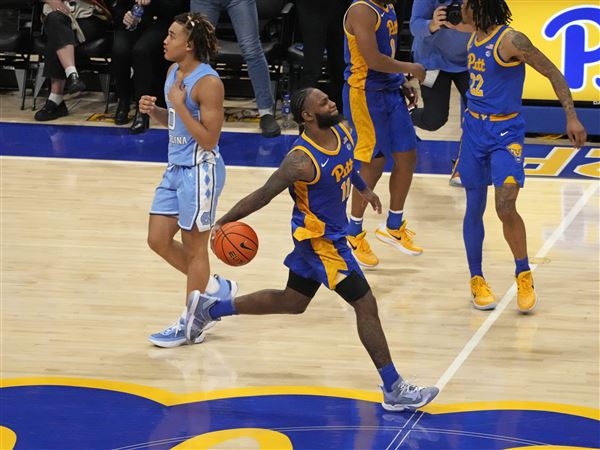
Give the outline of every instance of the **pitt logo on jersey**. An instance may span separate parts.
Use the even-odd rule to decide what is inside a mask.
[[[353,167],[353,159],[349,159],[346,163],[345,166],[341,164],[336,165],[330,174],[336,177],[336,182],[340,182],[343,178],[347,177],[352,171]]]
[[[468,69],[472,69],[475,71],[481,72],[485,72],[486,68],[485,67],[485,63],[484,59],[481,58],[477,59],[474,53],[469,53],[468,56]]]
[[[518,143],[512,143],[507,146],[507,150],[511,153],[517,162],[520,163],[522,160],[522,146]]]

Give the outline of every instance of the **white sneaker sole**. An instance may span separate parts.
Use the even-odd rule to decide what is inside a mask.
[[[484,306],[479,305],[475,303],[474,299],[471,300],[474,308],[478,310],[484,310],[482,311],[488,310],[492,310],[496,308],[497,304],[497,302],[494,302]]]
[[[382,402],[381,405],[386,411],[395,412],[410,411],[414,411],[419,408],[424,406],[432,402],[438,394],[439,392],[430,398],[423,401],[417,404],[407,405],[395,405],[387,404]]]
[[[153,340],[150,336],[148,339],[150,343],[157,347],[164,348],[173,348],[185,345],[188,345],[185,339],[181,340],[167,342],[163,341]],[[202,343],[205,339],[205,335],[203,331],[193,344],[197,344]],[[213,325],[207,325],[206,329],[213,326],[215,322],[211,322]]]
[[[422,251],[420,252],[413,251],[406,248],[400,244],[398,242],[395,238],[389,235],[386,231],[382,231],[381,227],[376,229],[375,234],[376,238],[381,241],[392,246],[401,252],[408,255],[413,256],[418,256],[422,254]]]

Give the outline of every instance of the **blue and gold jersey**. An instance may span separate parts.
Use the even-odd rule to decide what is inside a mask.
[[[358,47],[356,37],[348,32],[346,26],[346,18],[349,10],[356,5],[361,4],[371,7],[377,15],[377,22],[374,29],[379,52],[394,59],[398,40],[398,24],[396,14],[392,5],[387,5],[383,7],[372,0],[354,0],[348,9],[344,18],[344,54],[346,65],[344,76],[346,81],[351,87],[366,90],[398,89],[404,81],[404,75],[396,73],[385,73],[369,69]]]
[[[192,167],[204,161],[208,158],[213,158],[219,151],[218,145],[212,149],[203,149],[197,144],[192,135],[186,127],[183,121],[178,115],[168,99],[168,94],[172,86],[176,80],[176,75],[180,65],[175,64],[168,74],[164,86],[164,92],[168,113],[168,128],[169,136],[168,159],[169,164]],[[209,65],[205,63],[201,63],[189,74],[183,80],[183,85],[186,90],[186,95],[185,102],[186,106],[194,118],[200,121],[200,107],[191,96],[194,85],[202,78],[206,76],[212,76],[219,77],[218,73]]]
[[[304,133],[296,140],[291,151],[299,150],[305,152],[311,159],[315,167],[316,174],[312,181],[304,182],[297,182],[288,189],[294,202],[294,206],[291,220],[293,237],[299,241],[320,237],[335,240],[346,236],[347,223],[346,204],[351,191],[351,175],[353,168],[354,141],[349,130],[341,123],[331,128],[338,138],[337,150],[331,151],[319,146]]]
[[[477,41],[476,33],[472,34],[468,44],[468,69],[470,77],[470,84],[467,94],[468,101],[467,106],[470,111],[486,114],[508,115],[520,112],[525,74],[525,67],[521,61],[507,62],[502,59],[498,51],[499,42],[510,29],[506,26],[498,26],[494,32],[482,41]]]

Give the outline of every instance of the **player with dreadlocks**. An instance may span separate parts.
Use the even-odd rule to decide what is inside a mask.
[[[464,0],[462,7],[463,23],[455,27],[463,31],[471,31],[472,35],[468,44],[468,68],[470,76],[470,87],[467,93],[467,111],[464,116],[461,149],[457,167],[466,191],[467,203],[463,226],[463,235],[471,277],[471,289],[474,307],[483,310],[495,309],[496,298],[483,276],[482,265],[482,248],[484,236],[483,215],[485,211],[488,185],[494,184],[496,213],[502,222],[504,236],[514,256],[516,267],[515,273],[517,284],[517,305],[520,312],[527,313],[534,309],[538,301],[528,260],[525,224],[516,209],[516,199],[524,183],[523,152],[525,124],[520,113],[526,63],[549,79],[566,114],[566,130],[571,143],[579,149],[586,141],[586,131],[578,119],[567,82],[559,70],[524,34],[509,27],[511,12],[505,0]]]
[[[149,246],[172,266],[187,275],[186,295],[197,290],[210,294],[234,295],[237,288],[235,283],[210,274],[208,247],[210,232],[215,220],[217,202],[225,181],[225,166],[218,146],[224,115],[224,88],[222,82],[208,62],[217,55],[217,41],[214,28],[206,18],[200,14],[187,13],[176,16],[168,31],[164,44],[165,59],[175,62],[169,69],[165,84],[165,97],[167,101],[167,109],[156,107],[156,97],[142,96],[139,103],[141,112],[149,114],[151,118],[169,128],[168,166],[156,191],[150,212],[148,238]],[[175,347],[186,343],[184,329],[186,309],[173,325],[149,337],[150,342],[161,347]],[[174,240],[174,236],[181,229],[182,242]],[[204,338],[200,334],[192,343],[200,343]]]
[[[381,213],[381,202],[354,169],[354,138],[335,105],[320,89],[306,88],[293,94],[291,104],[294,120],[305,126],[305,130],[297,139],[277,170],[273,173],[263,186],[242,199],[217,221],[215,227],[230,222],[239,220],[267,205],[276,196],[287,188],[294,203],[291,222],[293,249],[283,262],[289,269],[288,282],[283,290],[267,289],[234,298],[234,295],[208,295],[195,291],[188,301],[188,314],[186,324],[186,337],[192,341],[203,332],[207,324],[222,317],[236,315],[299,314],[304,312],[322,284],[342,297],[354,309],[359,337],[383,380],[383,407],[390,411],[414,410],[431,402],[439,391],[437,387],[418,387],[405,381],[395,369],[379,318],[375,298],[365,277],[347,244],[346,235],[347,222],[346,206],[352,184],[361,195],[377,212]]]

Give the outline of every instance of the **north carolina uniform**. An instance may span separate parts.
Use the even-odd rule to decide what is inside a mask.
[[[353,271],[364,277],[346,242],[347,217],[346,212],[346,204],[351,192],[351,176],[353,169],[354,140],[349,131],[342,124],[331,127],[338,139],[336,151],[330,151],[317,145],[304,133],[296,140],[291,151],[301,150],[308,155],[314,164],[316,172],[314,179],[308,182],[298,181],[288,189],[294,202],[291,223],[295,249],[286,257],[284,264],[293,272],[326,285],[329,289],[335,289],[339,273],[346,275]]]
[[[510,29],[506,26],[499,26],[491,35],[479,42],[474,32],[468,44],[468,67],[470,78],[470,85],[467,95],[468,100],[463,122],[463,133],[457,170],[465,187],[470,188],[489,185],[500,186],[507,181],[515,182],[522,187],[524,183],[523,148],[525,133],[525,123],[520,113],[525,71],[524,65],[521,61],[507,62],[502,59],[498,51],[499,42]]]
[[[416,134],[402,93],[400,89],[405,80],[404,75],[380,72],[369,69],[358,47],[356,37],[347,30],[346,19],[348,12],[344,18],[344,47],[346,65],[343,95],[344,114],[351,124],[356,137],[355,159],[368,163],[379,154],[390,156],[392,152],[402,152],[416,149]],[[398,23],[393,5],[381,6],[371,0],[354,0],[347,11],[358,5],[366,5],[378,15],[374,31],[379,52],[394,59],[398,40]]]
[[[171,215],[179,215],[178,224],[182,229],[190,231],[195,224],[200,231],[208,231],[214,223],[218,198],[225,182],[225,164],[220,154],[218,145],[212,149],[202,149],[196,142],[168,100],[168,93],[176,79],[179,67],[176,63],[167,75],[164,90],[167,101],[169,141],[168,154],[168,166],[159,185],[156,190],[150,214]],[[192,88],[204,76],[219,76],[208,64],[201,63],[194,71],[184,78],[183,83],[186,89],[185,103],[193,117],[200,119],[200,107],[191,97]]]

